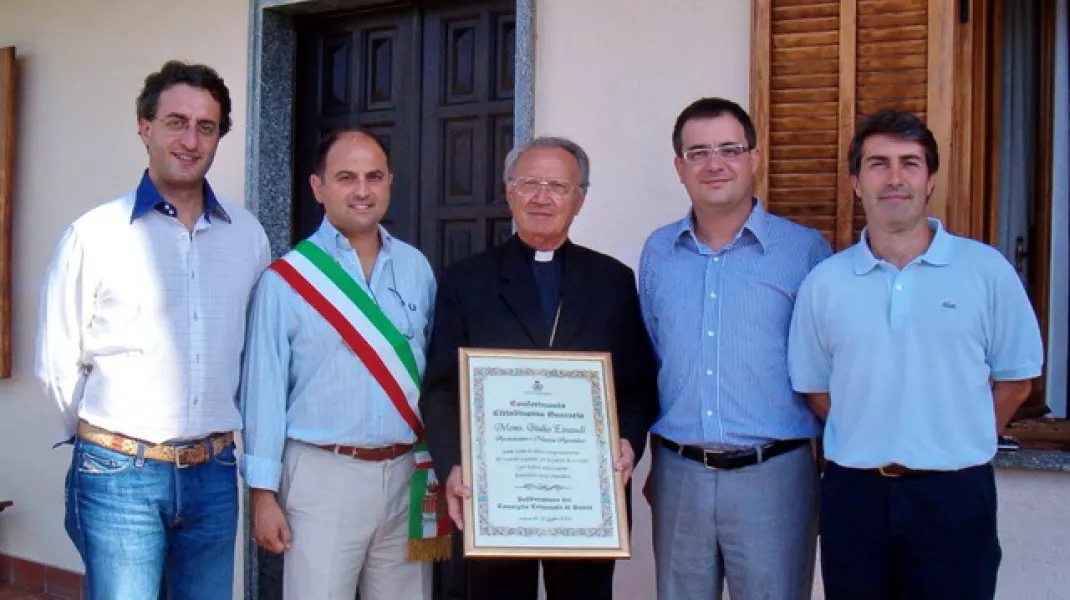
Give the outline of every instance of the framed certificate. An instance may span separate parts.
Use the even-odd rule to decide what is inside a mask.
[[[460,348],[462,460],[463,479],[473,492],[465,504],[465,557],[558,557],[629,558],[630,552],[622,474],[613,468],[620,451],[611,358],[608,353],[492,350]]]

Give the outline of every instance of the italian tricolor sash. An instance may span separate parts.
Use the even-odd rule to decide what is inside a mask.
[[[421,376],[409,343],[382,311],[376,303],[330,255],[309,240],[303,240],[291,251],[268,267],[276,272],[332,326],[361,361],[384,390],[399,413],[415,434],[416,467],[412,478],[410,496],[408,561],[439,560],[448,558],[450,552],[449,523],[445,508],[444,490],[435,477],[431,458],[427,448],[422,422],[412,407],[420,394]]]

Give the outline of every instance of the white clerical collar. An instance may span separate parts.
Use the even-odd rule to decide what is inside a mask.
[[[551,262],[553,259],[554,251],[542,251],[536,250],[534,256],[534,260],[537,262]]]

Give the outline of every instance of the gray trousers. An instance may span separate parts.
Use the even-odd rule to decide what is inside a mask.
[[[726,579],[732,600],[810,600],[812,592],[817,529],[818,473],[809,444],[760,464],[734,470],[716,471],[660,447],[654,452],[652,487],[653,536],[659,600],[721,600]]]

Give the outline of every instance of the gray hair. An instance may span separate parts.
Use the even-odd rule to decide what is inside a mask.
[[[576,159],[580,173],[580,180],[579,187],[585,190],[590,186],[590,163],[587,153],[576,143],[566,138],[545,136],[535,138],[526,143],[512,148],[505,159],[503,175],[503,183],[508,184],[513,177],[516,163],[523,153],[534,148],[556,148],[566,151]]]

